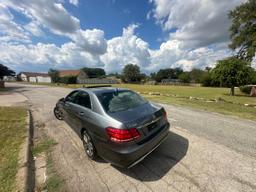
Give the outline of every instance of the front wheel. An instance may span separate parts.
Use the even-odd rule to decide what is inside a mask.
[[[61,110],[57,107],[54,108],[54,113],[55,117],[59,120],[63,120],[63,114]]]
[[[91,138],[87,132],[85,130],[82,134],[82,139],[85,151],[87,155],[90,159],[94,160],[98,157],[97,154],[96,150],[94,146]]]

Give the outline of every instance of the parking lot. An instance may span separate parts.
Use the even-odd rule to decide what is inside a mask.
[[[28,98],[28,103],[32,112],[35,130],[34,137],[37,137],[37,125],[42,125],[47,134],[56,140],[58,144],[54,148],[53,156],[54,160],[54,164],[60,175],[64,178],[67,191],[180,191],[221,191],[225,192],[244,191],[256,191],[256,122],[244,120],[225,116],[177,106],[165,105],[171,125],[169,136],[165,142],[151,154],[140,163],[134,167],[128,170],[117,168],[102,160],[96,161],[90,161],[84,153],[82,143],[79,138],[66,123],[56,120],[53,114],[53,108],[57,100],[71,91],[69,89],[54,87],[14,84],[7,84]]]

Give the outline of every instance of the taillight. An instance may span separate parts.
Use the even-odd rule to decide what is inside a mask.
[[[136,128],[124,129],[119,129],[111,127],[107,127],[106,129],[108,136],[109,134],[110,140],[111,140],[115,142],[124,142],[133,141],[131,140],[136,139],[140,137],[140,134]]]

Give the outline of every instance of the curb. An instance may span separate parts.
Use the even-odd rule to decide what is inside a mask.
[[[16,175],[16,181],[17,191],[20,192],[25,192],[30,191],[29,186],[29,179],[31,176],[29,175],[31,164],[30,166],[31,156],[31,152],[30,147],[32,143],[31,140],[31,114],[29,110],[27,111],[26,124],[26,130],[25,141],[22,143],[21,148],[19,152],[18,163],[18,171]]]

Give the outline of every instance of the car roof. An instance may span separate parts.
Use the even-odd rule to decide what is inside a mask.
[[[85,92],[97,94],[103,93],[112,92],[119,90],[117,91],[127,91],[129,90],[130,92],[130,89],[125,88],[109,87],[97,87],[93,88],[80,88],[76,90],[78,90],[87,91]]]

